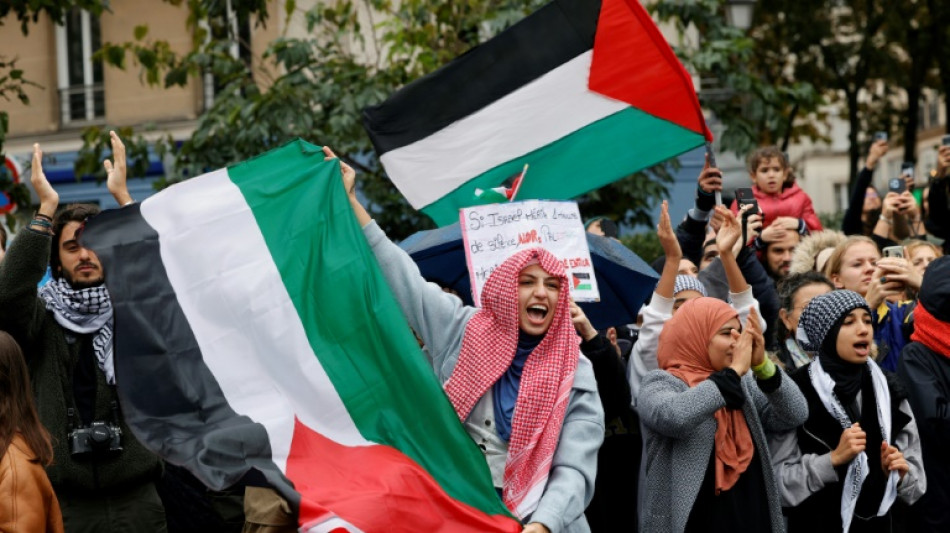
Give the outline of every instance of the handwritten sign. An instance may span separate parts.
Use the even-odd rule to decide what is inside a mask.
[[[524,201],[475,206],[461,209],[460,214],[461,226],[474,301],[479,304],[481,291],[491,273],[507,259],[521,250],[541,246],[560,259],[565,268],[570,285],[571,294],[575,301],[599,301],[599,294],[585,234],[577,204],[573,202],[528,200]]]

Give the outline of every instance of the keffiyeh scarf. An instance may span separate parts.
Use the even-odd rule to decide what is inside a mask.
[[[104,285],[77,290],[73,289],[64,278],[60,278],[49,282],[39,290],[39,296],[44,300],[47,310],[52,311],[58,324],[71,332],[79,334],[88,334],[95,333],[92,343],[99,368],[105,373],[107,381],[110,385],[115,385],[115,375],[113,355],[113,310],[109,293]]]
[[[843,486],[841,501],[841,515],[844,533],[849,530],[856,505],[864,482],[868,475],[868,461],[866,452],[861,451],[849,464]],[[821,366],[821,358],[817,358],[808,367],[810,381],[828,413],[839,422],[843,429],[851,427],[853,423],[834,391],[835,382]],[[879,423],[884,443],[889,442],[892,427],[890,394],[884,374],[872,359],[867,362],[871,375]],[[891,471],[888,476],[884,494],[876,516],[884,516],[897,498],[898,471]]]

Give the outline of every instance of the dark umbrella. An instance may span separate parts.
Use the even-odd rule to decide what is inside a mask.
[[[617,325],[633,323],[641,306],[656,287],[658,274],[638,256],[617,241],[588,233],[587,239],[596,278],[601,297],[601,302],[578,302],[595,328],[602,329]],[[441,228],[418,232],[405,239],[400,245],[413,259],[426,279],[447,288],[454,289],[466,304],[473,305],[470,280],[465,259],[464,245],[459,223]]]

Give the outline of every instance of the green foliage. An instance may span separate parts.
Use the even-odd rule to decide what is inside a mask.
[[[8,59],[0,54],[0,98],[10,103],[14,99],[24,105],[29,105],[29,98],[25,91],[28,86],[39,87],[39,85],[25,78],[23,70],[17,67],[17,58]],[[27,208],[30,203],[29,193],[24,183],[14,183],[11,174],[4,164],[5,158],[3,146],[9,130],[9,113],[4,109],[0,109],[0,194],[6,193],[14,203],[21,209]],[[7,222],[12,230],[15,226],[15,218],[11,215],[7,215]]]
[[[644,232],[632,235],[621,237],[621,242],[635,253],[642,259],[649,264],[664,255],[663,249],[655,232]]]
[[[796,76],[794,72],[795,56],[791,55],[782,37],[782,22],[774,20],[775,10],[760,3],[753,29],[747,33],[728,24],[725,17],[725,0],[696,0],[691,2],[659,1],[649,7],[658,19],[675,25],[683,45],[676,48],[676,52],[687,67],[701,78],[706,89],[700,91],[700,101],[726,127],[719,140],[722,150],[733,152],[741,158],[758,146],[772,143],[782,146],[805,139],[818,140],[824,138],[819,127],[828,118],[822,108],[826,97],[811,78]],[[697,42],[689,41],[690,29],[699,33]]]
[[[24,35],[28,34],[30,23],[36,23],[39,19],[40,15],[44,13],[50,17],[54,23],[61,24],[66,14],[74,8],[87,10],[97,16],[109,7],[109,0],[3,0],[0,4],[0,26],[4,20],[11,12],[15,14],[17,20],[20,24],[21,31]]]
[[[827,230],[841,230],[842,223],[844,218],[844,210],[831,213],[819,213],[818,216],[823,228]]]
[[[369,201],[368,209],[389,235],[397,239],[431,226],[430,220],[410,207],[384,174],[361,123],[361,109],[381,102],[400,87],[437,68],[519,20],[545,0],[469,0],[458,2],[368,0],[360,3],[344,0],[321,2],[303,14],[309,36],[305,39],[282,37],[271,42],[261,57],[249,62],[233,55],[232,43],[238,40],[221,16],[219,3],[212,0],[192,0],[186,5],[195,39],[193,49],[184,54],[174,54],[167,42],[151,39],[148,27],[136,27],[127,43],[105,43],[97,56],[116,68],[138,67],[142,82],[149,85],[180,86],[205,73],[213,74],[217,91],[213,105],[201,114],[195,132],[177,148],[165,140],[163,149],[174,155],[174,174],[166,177],[161,186],[252,157],[296,137],[329,147],[358,170],[360,191]],[[669,173],[660,167],[653,178],[642,172],[581,199],[584,210],[608,215],[627,224],[648,223],[653,202],[668,193]],[[87,136],[78,169],[90,172],[99,168],[106,139],[99,130]],[[252,16],[260,24],[267,20],[264,1],[232,2],[240,16]],[[297,2],[287,1],[284,7],[292,12]],[[359,14],[367,6],[373,9],[368,16]]]

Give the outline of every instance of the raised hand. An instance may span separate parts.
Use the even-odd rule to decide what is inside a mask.
[[[748,332],[752,338],[751,367],[757,367],[763,363],[765,359],[765,340],[761,325],[759,321],[759,315],[754,306],[749,309],[750,311],[743,329]]]
[[[698,178],[699,187],[707,194],[711,194],[717,191],[722,191],[722,176],[721,172],[718,168],[710,166],[709,157],[708,152],[705,157],[705,161],[704,166]]]
[[[356,175],[355,170],[341,159],[339,159],[343,180],[344,188],[349,196],[355,196],[355,179]],[[324,146],[322,149],[325,155],[325,161],[327,161],[337,157],[330,147]]]
[[[747,327],[741,334],[734,330],[731,332],[732,338],[735,343],[732,361],[729,366],[741,377],[751,369],[753,346],[753,336]]]
[[[870,147],[866,162],[866,168],[872,170],[881,157],[888,151],[888,142],[885,140],[877,140]]]
[[[837,467],[845,464],[849,462],[860,453],[865,450],[866,444],[866,433],[861,429],[859,424],[855,423],[851,427],[844,430],[839,440],[839,444],[837,448],[831,452],[831,461],[833,466]]]
[[[657,228],[657,235],[664,252],[667,262],[672,260],[678,262],[682,257],[682,251],[678,240],[675,234],[669,214],[668,209],[668,202],[664,200],[661,207],[660,219]]]
[[[110,139],[113,153],[114,163],[107,158],[102,162],[107,174],[107,188],[120,206],[125,206],[133,201],[127,187],[127,167],[126,152],[124,144],[114,131],[110,131]]]
[[[716,241],[721,254],[728,252],[732,252],[735,245],[741,238],[741,226],[735,215],[728,209],[723,206],[716,206],[716,213],[721,215],[723,222],[716,236]]]
[[[58,206],[59,200],[58,194],[53,188],[46,177],[42,167],[42,151],[39,144],[35,142],[34,147],[31,171],[31,183],[40,201],[40,206],[37,212],[47,217],[52,218]]]
[[[356,174],[353,168],[341,159],[339,159],[342,177],[342,182],[352,208],[360,226],[365,226],[371,222],[372,218],[360,202],[355,192]],[[322,148],[326,162],[337,157],[332,150],[327,145]]]
[[[900,195],[894,192],[888,192],[885,197],[882,203],[882,214],[887,218],[892,219],[895,213],[899,212],[903,202]]]

